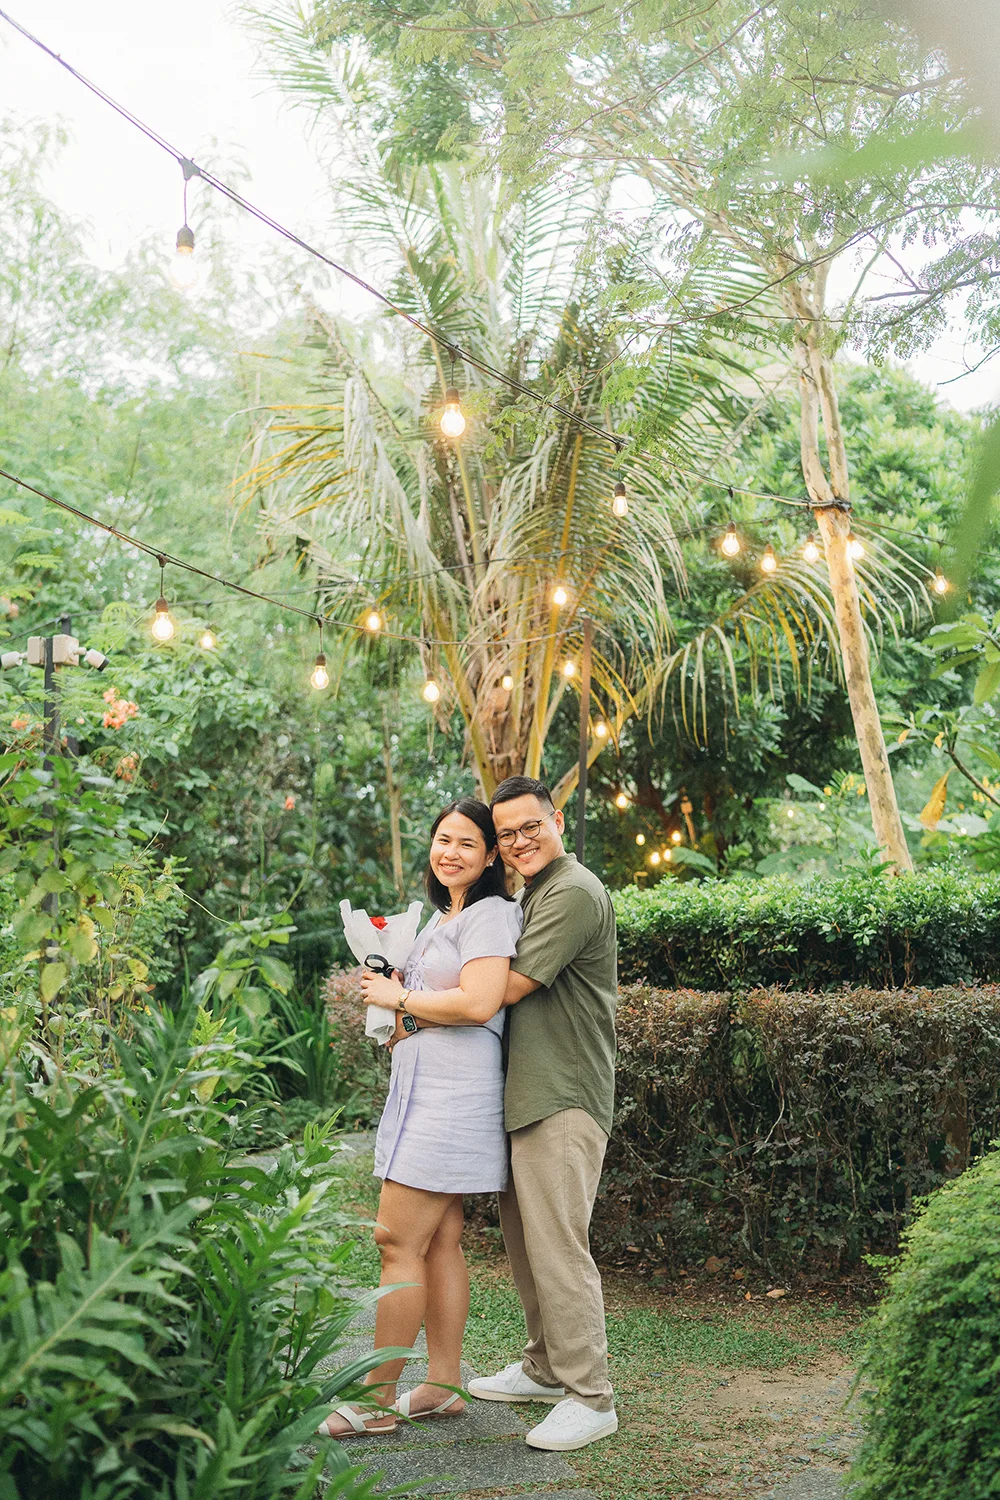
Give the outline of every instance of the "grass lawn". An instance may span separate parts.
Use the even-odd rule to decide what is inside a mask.
[[[604,1272],[610,1357],[620,1428],[616,1438],[568,1456],[584,1484],[605,1500],[698,1499],[758,1494],[805,1465],[842,1468],[855,1441],[856,1417],[844,1410],[863,1315],[845,1288],[819,1289],[768,1299],[771,1283],[703,1275],[673,1278],[613,1269]],[[464,1355],[476,1370],[490,1373],[518,1356],[524,1335],[522,1315],[496,1230],[468,1234],[467,1252],[472,1280],[472,1302]],[[370,1175],[372,1159],[367,1154],[353,1161],[344,1176],[343,1209],[373,1218],[380,1186]],[[350,1265],[361,1285],[377,1285],[378,1259],[368,1231],[361,1231]],[[541,1420],[548,1408],[525,1406],[525,1416]]]

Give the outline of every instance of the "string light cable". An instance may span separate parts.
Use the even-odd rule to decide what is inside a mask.
[[[13,27],[22,37],[43,52],[119,116],[177,162],[184,174],[185,192],[188,180],[195,176],[271,230],[367,292],[395,315],[407,322],[449,355],[453,363],[459,360],[494,381],[552,411],[613,446],[617,455],[631,439],[592,422],[561,403],[551,400],[505,372],[499,370],[392,301],[386,294],[295,233],[219,178],[196,163],[0,7],[0,17]],[[821,509],[805,498],[756,491],[685,466],[669,458],[644,452],[635,454],[663,464],[680,475],[723,490],[800,509]],[[446,393],[445,406],[454,427],[465,420],[452,398],[459,394],[452,385]]]

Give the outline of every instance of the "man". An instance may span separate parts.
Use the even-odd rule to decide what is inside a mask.
[[[526,1436],[529,1446],[556,1451],[577,1450],[618,1430],[610,1381],[601,1279],[589,1249],[589,1227],[612,1122],[617,984],[615,919],[611,901],[601,882],[562,848],[564,821],[544,783],[519,775],[503,781],[490,803],[502,859],[525,880],[523,930],[512,965],[504,1004],[510,1008],[505,1113],[511,1148],[511,1180],[500,1200],[501,1225],[529,1335],[522,1359],[493,1377],[470,1381],[470,1394],[484,1400],[549,1402],[554,1410]]]

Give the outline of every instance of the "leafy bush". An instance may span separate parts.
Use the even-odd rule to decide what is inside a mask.
[[[873,1321],[861,1375],[870,1389],[864,1442],[853,1476],[855,1500],[975,1500],[1000,1493],[1000,1386],[996,1374],[1000,1356],[1000,1244],[996,1233],[1000,1185],[1000,1153],[994,1151],[935,1195],[906,1236],[906,1254],[891,1278],[888,1294]]]
[[[312,1499],[321,1493],[324,1464],[341,1472],[324,1494],[362,1495],[339,1447],[326,1448],[311,1462],[298,1451],[334,1400],[349,1395],[376,1355],[323,1373],[359,1304],[341,1293],[349,1249],[328,1192],[340,1152],[327,1131],[307,1126],[303,1149],[284,1148],[270,1176],[233,1156],[228,1094],[251,1064],[221,1025],[190,1004],[178,1018],[153,1012],[137,1020],[134,1045],[116,1042],[121,1071],[81,1077],[69,1056],[61,1069],[39,1044],[32,1017],[7,1009],[0,1018],[0,1494],[11,1500],[212,1500],[229,1494],[243,1500]]]
[[[759,989],[740,999],[723,993],[665,992],[635,986],[622,991],[619,1014],[618,1107],[593,1234],[606,1253],[631,1245],[676,1264],[729,1253],[746,1262],[785,1268],[838,1269],[858,1262],[866,1251],[895,1251],[915,1201],[984,1150],[1000,1129],[1000,987],[880,992],[854,990],[818,995]]]
[[[385,1100],[390,1068],[390,1054],[364,1035],[365,1014],[361,999],[360,982],[361,968],[355,967],[349,970],[335,970],[329,975],[323,988],[323,1000],[333,1033],[333,1047],[338,1059],[339,1075],[345,1080],[349,1080],[353,1091],[352,1118],[359,1123],[363,1120],[373,1123],[377,1120]]]
[[[663,882],[652,891],[625,890],[614,895],[619,930],[619,962],[621,981],[706,990],[740,990],[762,985],[792,984],[805,989],[851,984],[888,988],[1000,979],[1000,875],[977,876],[935,870],[894,880],[854,876],[802,886],[782,877],[726,883]]]

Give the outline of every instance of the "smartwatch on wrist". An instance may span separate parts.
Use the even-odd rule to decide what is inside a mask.
[[[418,1030],[416,1019],[408,1013],[404,1012],[402,1015],[402,1023],[404,1031],[411,1035]]]

